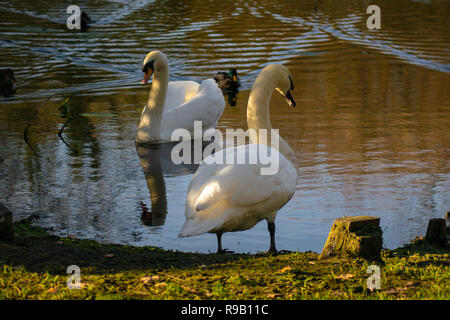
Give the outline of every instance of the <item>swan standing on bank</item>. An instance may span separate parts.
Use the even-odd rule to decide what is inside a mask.
[[[279,160],[279,169],[275,175],[261,175],[262,164],[258,158],[257,164],[218,164],[204,159],[192,179],[189,185],[185,212],[186,220],[178,236],[183,237],[193,236],[205,233],[216,233],[218,242],[218,253],[222,252],[221,237],[224,232],[238,231],[250,229],[261,220],[267,219],[270,236],[270,247],[269,252],[276,253],[275,238],[275,219],[277,211],[289,201],[295,192],[298,178],[296,155],[287,142],[278,136],[279,140],[278,149],[272,138],[265,143],[259,140],[258,129],[267,129],[270,137],[271,124],[269,114],[269,107],[270,99],[274,90],[278,91],[284,96],[291,107],[296,105],[291,93],[294,88],[291,76],[287,68],[281,65],[274,64],[266,67],[261,71],[254,83],[249,98],[247,110],[247,122],[249,129],[255,129],[256,135],[250,135],[251,144],[223,149],[210,156],[220,158],[226,153],[246,155],[245,159],[249,159],[249,153],[255,152],[257,148],[269,148],[272,157],[277,156]]]
[[[173,131],[180,128],[187,129],[193,138],[194,121],[202,121],[202,127],[203,131],[211,128],[215,128],[220,117],[225,107],[225,101],[223,95],[216,82],[212,79],[205,80],[200,84],[194,81],[179,81],[169,82],[169,66],[167,58],[161,51],[151,51],[144,60],[143,65],[144,78],[141,83],[145,85],[153,74],[153,80],[147,103],[143,110],[137,132],[136,137],[136,144],[141,145],[148,143],[159,143],[171,141],[171,135]]]

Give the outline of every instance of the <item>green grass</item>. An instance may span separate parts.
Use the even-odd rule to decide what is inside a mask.
[[[168,251],[153,247],[137,247],[109,244],[101,244],[94,241],[51,236],[42,228],[32,227],[28,221],[15,222],[15,241],[11,243],[0,242],[0,299],[450,299],[450,262],[447,248],[432,247],[419,240],[403,248],[382,251],[382,262],[371,262],[357,258],[333,258],[319,261],[316,253],[294,253],[274,255],[226,254],[203,254]],[[370,264],[378,264],[381,269],[381,290],[367,290],[367,269]],[[68,289],[66,283],[69,276],[66,272],[68,265],[78,265],[81,269],[81,289]]]

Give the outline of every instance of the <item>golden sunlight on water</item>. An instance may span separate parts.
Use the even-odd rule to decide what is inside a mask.
[[[381,217],[385,247],[394,248],[424,233],[429,218],[442,216],[450,207],[450,163],[450,61],[448,24],[450,3],[445,1],[381,1],[382,25],[380,30],[366,30],[366,2],[350,1],[238,1],[226,6],[219,1],[189,1],[79,2],[95,21],[86,33],[69,32],[65,26],[65,2],[0,1],[0,45],[0,69],[13,68],[18,84],[15,96],[0,99],[0,200],[16,214],[15,220],[37,212],[41,217],[39,224],[52,229],[54,233],[97,239],[103,241],[157,246],[188,251],[214,251],[211,234],[182,240],[176,237],[184,221],[186,190],[196,166],[173,167],[168,160],[168,150],[135,150],[134,135],[149,87],[140,87],[142,59],[148,51],[158,49],[166,53],[170,62],[172,80],[201,80],[235,66],[242,84],[235,107],[227,106],[217,127],[224,132],[226,128],[246,128],[246,106],[250,88],[259,71],[269,63],[284,63],[289,69],[294,79],[297,107],[291,110],[280,95],[274,94],[271,105],[272,124],[295,150],[298,158],[299,176],[296,195],[277,215],[277,241],[279,249],[320,251],[334,219],[345,215],[372,215]],[[266,225],[261,223],[251,230],[224,235],[224,243],[227,248],[240,252],[265,250],[268,245]],[[160,215],[151,223],[143,217],[142,204]],[[65,98],[69,97],[69,122],[58,110]],[[24,131],[28,124],[27,138],[33,149],[24,142]],[[86,117],[82,113],[96,113],[104,116]],[[44,103],[53,93],[58,95]]]

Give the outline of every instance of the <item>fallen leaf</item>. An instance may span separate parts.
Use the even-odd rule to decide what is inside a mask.
[[[408,288],[406,287],[395,287],[397,288],[392,288],[388,290],[384,290],[383,293],[388,294],[396,294],[403,293],[403,292],[408,290]]]
[[[141,278],[140,280],[142,283],[143,281],[145,285],[146,284],[153,281],[156,281],[160,279],[160,276],[156,275],[154,276],[146,276]]]
[[[394,289],[389,289],[391,290],[384,290],[383,293],[388,294],[395,294],[399,293],[398,290]]]
[[[395,289],[398,291],[403,292],[401,291],[406,291],[409,289],[406,287],[396,287]]]
[[[291,266],[287,266],[283,268],[278,271],[280,273],[284,273],[288,271],[291,271],[292,269],[292,267]]]
[[[194,293],[198,292],[194,289],[186,286],[181,286],[181,288],[188,292]]]
[[[159,283],[155,284],[155,287],[165,287],[168,285],[164,282]]]
[[[79,283],[80,287],[80,289],[87,287],[87,284],[85,283]]]
[[[144,291],[135,291],[136,294],[141,295],[149,295],[149,293]]]
[[[266,295],[268,296],[267,297],[271,299],[275,298],[276,297],[280,295],[275,293],[270,293]]]
[[[145,276],[147,277],[143,277],[139,280],[145,284],[149,283],[151,281],[151,277]]]
[[[49,289],[48,288],[47,293],[49,293],[53,294],[58,292],[59,291],[58,287],[53,287]]]
[[[347,280],[352,278],[355,276],[352,274],[344,274],[337,276],[336,279],[337,279]]]

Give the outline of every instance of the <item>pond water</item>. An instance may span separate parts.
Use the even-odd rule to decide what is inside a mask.
[[[135,148],[134,137],[141,112],[150,86],[140,86],[142,60],[149,51],[157,49],[166,53],[170,61],[171,80],[203,80],[235,66],[242,84],[235,107],[227,106],[217,128],[246,128],[246,106],[250,88],[259,71],[269,63],[284,63],[292,73],[297,107],[291,110],[279,95],[273,95],[271,106],[272,124],[297,153],[299,176],[296,194],[277,214],[277,248],[281,249],[320,252],[334,219],[341,216],[370,215],[381,217],[385,248],[395,248],[424,233],[428,219],[442,216],[450,207],[450,27],[450,1],[376,1],[381,9],[381,30],[367,30],[367,1],[234,1],[226,4],[222,1],[76,1],[95,22],[87,32],[71,32],[65,27],[67,2],[61,1],[0,1],[0,69],[13,68],[18,84],[15,96],[0,98],[0,201],[14,212],[15,221],[36,212],[40,217],[37,223],[60,235],[70,235],[107,242],[155,246],[182,251],[215,252],[216,238],[210,234],[180,239],[177,235],[184,221],[184,207],[188,184],[197,166],[175,166],[170,162],[170,146],[150,149]],[[239,252],[266,251],[270,244],[265,221],[250,230],[224,234],[223,247]],[[68,96],[69,121],[57,110]],[[143,213],[143,206],[156,213],[151,221]],[[82,116],[83,113],[112,114],[95,117]]]

